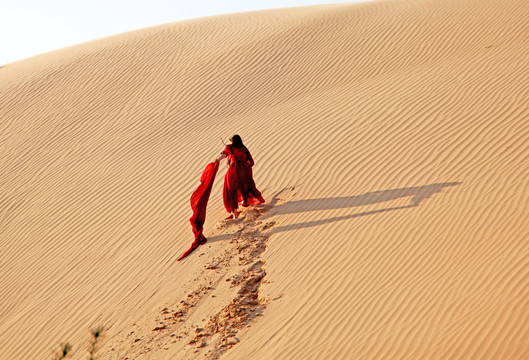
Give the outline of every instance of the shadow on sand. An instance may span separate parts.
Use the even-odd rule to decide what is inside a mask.
[[[458,185],[462,182],[452,182],[448,183],[439,183],[423,186],[403,188],[371,192],[360,195],[343,197],[335,197],[297,200],[278,204],[280,192],[274,196],[268,205],[269,209],[261,219],[263,220],[271,216],[283,214],[288,214],[315,211],[341,209],[367,205],[381,203],[401,198],[411,197],[411,201],[409,205],[393,207],[324,219],[281,226],[277,226],[272,229],[270,233],[275,233],[311,227],[380,213],[417,207],[421,202],[439,192],[444,188]],[[222,241],[230,239],[236,234],[224,234],[208,238],[208,242]]]

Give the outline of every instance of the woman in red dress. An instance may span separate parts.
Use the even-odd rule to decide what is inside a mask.
[[[227,157],[229,166],[225,176],[223,191],[223,201],[227,212],[233,214],[228,218],[238,218],[238,208],[239,204],[245,207],[252,205],[257,205],[266,202],[257,188],[253,179],[252,168],[254,164],[253,158],[248,150],[244,145],[239,135],[235,135],[230,138],[232,144],[226,146],[224,150],[216,160],[218,162]]]

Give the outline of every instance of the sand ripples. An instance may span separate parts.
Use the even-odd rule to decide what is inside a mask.
[[[260,320],[238,334],[241,341],[222,356],[228,358],[299,359],[346,358],[526,358],[528,325],[526,219],[529,196],[529,110],[527,103],[529,76],[527,41],[529,7],[522,1],[409,1],[294,8],[225,16],[165,25],[92,42],[8,65],[0,69],[0,254],[0,358],[46,358],[62,340],[87,345],[90,327],[105,323],[108,345],[131,331],[133,324],[187,291],[207,258],[226,248],[222,240],[213,242],[182,266],[175,261],[191,240],[188,200],[204,166],[223,149],[219,137],[240,133],[256,159],[255,180],[272,206],[263,217],[274,222],[263,257],[267,282],[260,287],[262,298],[271,299]],[[222,169],[213,190],[206,231],[214,237],[230,237],[211,226],[223,217],[220,196]],[[155,348],[157,358],[178,358],[178,350]],[[209,309],[198,306],[195,317],[209,316]],[[104,357],[113,358],[112,349],[103,348]]]

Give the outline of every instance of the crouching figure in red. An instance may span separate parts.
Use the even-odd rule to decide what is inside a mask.
[[[244,207],[261,204],[265,202],[260,192],[256,187],[253,177],[252,169],[254,162],[249,150],[245,147],[239,135],[235,135],[230,138],[232,143],[226,146],[224,150],[216,160],[218,162],[227,157],[229,166],[225,176],[223,191],[223,201],[227,212],[233,214],[228,218],[238,218],[238,210],[239,203]]]

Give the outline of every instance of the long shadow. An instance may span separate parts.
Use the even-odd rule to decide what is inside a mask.
[[[348,215],[313,221],[305,222],[282,226],[278,226],[272,229],[269,233],[276,233],[294,230],[311,227],[317,226],[334,222],[346,220],[364,216],[372,215],[380,213],[409,208],[416,207],[413,205],[404,206],[387,208],[377,210],[369,211]]]
[[[360,195],[344,197],[336,197],[312,199],[306,199],[286,202],[275,206],[272,211],[273,215],[280,214],[287,214],[312,211],[326,210],[330,210],[362,206],[390,201],[400,198],[408,197],[412,197],[410,206],[417,206],[424,200],[439,192],[446,187],[460,185],[460,182],[451,182],[449,183],[440,183],[416,187],[411,187],[371,192]],[[275,202],[277,198],[277,194],[272,201]]]
[[[403,206],[393,207],[330,218],[275,227],[270,233],[275,233],[316,226],[333,222],[339,221],[386,212],[411,208],[418,206],[421,202],[439,192],[444,188],[458,185],[462,182],[451,182],[447,183],[438,183],[429,185],[370,192],[361,195],[297,200],[278,204],[280,192],[272,197],[268,205],[269,209],[261,219],[263,220],[271,216],[282,214],[289,214],[314,211],[341,209],[380,203],[391,201],[396,199],[410,197],[410,204]],[[208,238],[208,242],[221,241],[231,239],[235,234],[224,234]]]

